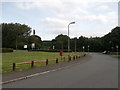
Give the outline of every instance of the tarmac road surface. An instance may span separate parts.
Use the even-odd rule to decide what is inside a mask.
[[[89,58],[84,59],[87,61],[85,63],[81,63],[81,61],[78,61],[78,63],[69,67],[59,70],[55,71],[51,71],[47,73],[33,77],[27,79],[21,80],[14,82],[6,84],[3,84],[3,88],[118,88],[118,59],[110,56],[108,55],[97,53],[91,53]]]

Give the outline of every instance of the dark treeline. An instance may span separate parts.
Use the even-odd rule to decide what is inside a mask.
[[[42,42],[40,37],[36,35],[30,35],[31,33],[31,28],[28,26],[24,24],[22,25],[18,23],[12,24],[14,23],[6,24],[8,23],[3,23],[2,26],[2,47],[5,48],[21,49],[23,49],[24,45],[28,45],[28,49],[32,48],[31,47],[31,44],[34,43],[36,43],[36,47],[38,50],[40,46],[41,48],[41,44]]]
[[[16,24],[10,23],[3,23],[2,26],[2,47],[5,48],[21,49],[25,49],[23,47],[24,45],[28,45],[28,49],[31,49],[31,44],[34,43],[35,43],[35,49],[40,49],[49,50],[53,49],[53,47],[58,50],[60,50],[67,51],[68,45],[68,36],[66,35],[61,34],[56,37],[53,40],[49,41],[42,41],[40,36],[35,35],[31,35],[31,33],[32,29],[28,26],[24,24],[14,23]],[[88,38],[83,36],[81,36],[78,38],[70,38],[70,50],[73,51],[88,51],[88,47],[90,52],[101,52],[106,50],[109,51],[113,52],[116,51],[116,45],[120,46],[120,27],[116,27],[112,29],[111,32],[102,37],[92,37]],[[83,50],[83,46],[85,47]],[[75,48],[76,46],[76,50]]]

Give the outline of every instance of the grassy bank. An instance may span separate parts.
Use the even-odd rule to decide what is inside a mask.
[[[2,56],[2,73],[7,73],[12,72],[12,63],[15,62],[13,63],[26,62],[37,61],[49,59],[53,59],[58,58],[60,62],[61,56],[60,57],[59,52],[34,52],[20,51],[15,51],[11,53],[3,53]],[[31,66],[30,64],[26,64],[24,65],[19,65],[17,66],[16,71],[21,71],[25,69],[29,69]],[[45,63],[37,63],[39,64],[35,64],[35,67],[45,66]],[[71,56],[78,55],[83,55],[80,53],[70,53]],[[64,56],[62,57],[67,57],[68,55],[68,53],[64,53]],[[55,61],[51,61],[49,64],[55,64]]]

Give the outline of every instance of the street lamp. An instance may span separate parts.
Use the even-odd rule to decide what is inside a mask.
[[[75,54],[76,52],[76,41],[77,37],[75,37]]]
[[[69,33],[69,28],[70,24],[75,24],[75,22],[70,22],[68,25],[68,53],[70,50],[70,44]]]
[[[70,60],[69,53],[70,49],[70,45],[69,32],[69,28],[70,24],[75,24],[75,22],[70,22],[68,25],[68,63]]]

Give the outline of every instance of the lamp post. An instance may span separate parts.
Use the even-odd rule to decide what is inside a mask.
[[[70,24],[75,24],[75,22],[70,22],[68,25],[68,63],[70,60],[69,54],[70,48],[70,43],[69,32],[69,28]]]
[[[77,37],[75,37],[75,54],[76,52],[76,41]]]
[[[70,44],[69,33],[69,28],[70,24],[75,24],[75,22],[70,22],[68,25],[68,53],[70,50]]]

